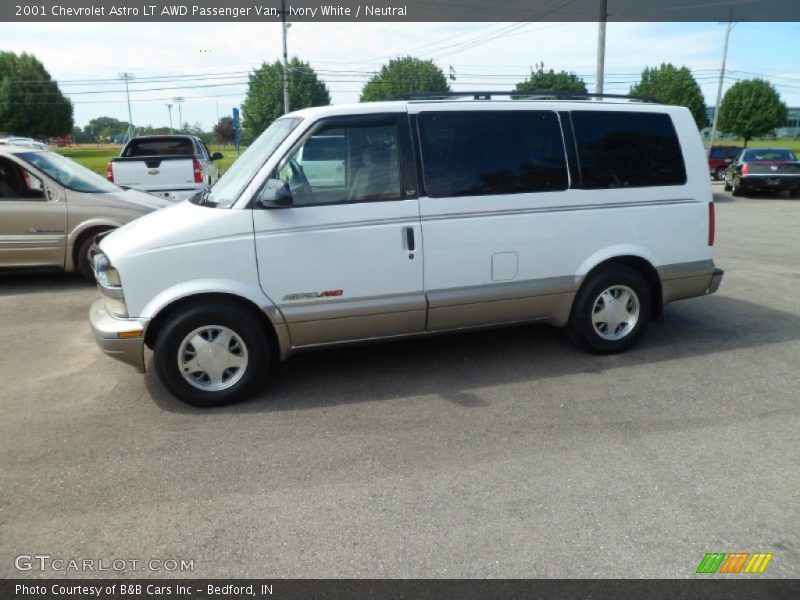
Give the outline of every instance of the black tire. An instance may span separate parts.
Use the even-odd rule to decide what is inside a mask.
[[[181,401],[194,406],[206,408],[224,406],[245,400],[262,384],[272,363],[272,353],[270,340],[262,322],[244,307],[234,302],[215,301],[207,304],[187,307],[170,317],[160,330],[154,345],[154,364],[159,378],[168,391]],[[236,382],[229,387],[219,390],[202,390],[187,381],[178,365],[179,349],[187,335],[199,328],[218,326],[227,328],[241,339],[247,358],[246,366]]]
[[[95,235],[94,234],[86,237],[86,239],[82,240],[76,256],[77,261],[76,268],[84,278],[92,283],[96,282],[92,265],[89,256],[89,252],[92,246]]]
[[[726,168],[722,167],[720,167],[716,169],[715,174],[715,180],[718,181],[723,181],[725,178]]]
[[[736,197],[740,197],[743,196],[743,192],[742,188],[738,185],[737,185],[735,180],[736,179],[732,180],[732,188],[731,192],[732,196]]]
[[[632,346],[645,330],[651,318],[652,296],[649,284],[641,274],[632,268],[622,265],[610,265],[590,275],[582,285],[573,305],[567,330],[574,343],[581,348],[599,354],[608,354],[621,352]],[[638,317],[633,325],[618,339],[605,339],[594,326],[595,306],[603,292],[616,286],[628,288],[634,292],[633,300],[638,302]],[[619,333],[623,333],[626,329],[621,323]],[[628,307],[632,306],[629,300]]]

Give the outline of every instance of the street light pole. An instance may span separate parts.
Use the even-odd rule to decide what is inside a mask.
[[[182,113],[181,106],[184,101],[184,97],[174,97],[173,100],[178,106],[179,116],[179,125],[178,130],[181,131],[183,130],[183,126]]]
[[[597,54],[596,77],[596,94],[603,94],[604,90],[604,70],[605,56],[606,36],[607,14],[607,0],[600,0],[600,9],[598,21],[598,39]]]
[[[129,117],[129,124],[126,136],[129,140],[132,136],[133,130],[133,126],[131,105],[129,91],[129,82],[135,79],[134,74],[129,72],[119,73],[119,78],[125,82],[125,87]]]
[[[726,32],[724,44],[723,55],[717,93],[711,133],[710,137],[709,146],[714,146],[717,133],[719,112],[721,103],[722,89],[724,81],[730,34],[734,24],[732,20],[732,9],[726,28]]]
[[[281,13],[282,19],[282,32],[283,54],[283,90],[284,114],[288,113],[290,109],[289,102],[288,77],[288,63],[287,40],[287,28],[288,28],[286,20],[287,15],[286,11],[285,0],[282,0],[282,9]]]
[[[169,116],[169,123],[170,133],[173,133],[172,115],[171,111],[173,106],[171,103],[167,103],[166,106],[168,108]]]

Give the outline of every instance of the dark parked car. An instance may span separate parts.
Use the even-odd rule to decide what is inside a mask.
[[[791,198],[800,197],[800,162],[791,150],[783,148],[760,148],[758,149],[744,149],[737,157],[726,171],[725,180],[725,191],[731,191],[733,196],[740,196],[753,191],[775,193],[788,192]]]
[[[736,146],[710,146],[706,151],[710,175],[717,181],[724,181],[726,170],[743,148]]]

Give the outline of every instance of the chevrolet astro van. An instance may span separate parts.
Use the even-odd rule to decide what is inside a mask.
[[[457,99],[423,100],[319,107],[296,111],[274,121],[207,193],[151,214],[98,239],[92,258],[101,296],[91,307],[90,320],[97,342],[107,354],[145,371],[144,346],[154,350],[153,365],[166,388],[180,400],[199,406],[216,406],[244,399],[258,388],[276,363],[299,351],[326,346],[530,322],[564,326],[577,346],[602,354],[628,349],[667,302],[716,292],[724,273],[713,264],[714,207],[703,145],[690,112],[686,108],[630,101]]]

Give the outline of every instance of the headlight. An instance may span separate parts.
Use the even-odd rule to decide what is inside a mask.
[[[121,288],[121,282],[117,270],[113,268],[107,256],[103,252],[99,252],[93,256],[93,267],[95,278],[100,285],[104,287],[117,288]]]
[[[124,296],[119,275],[116,269],[112,267],[109,259],[103,252],[98,250],[92,257],[93,267],[95,278],[98,283],[108,313],[117,318],[127,318],[128,314]]]

